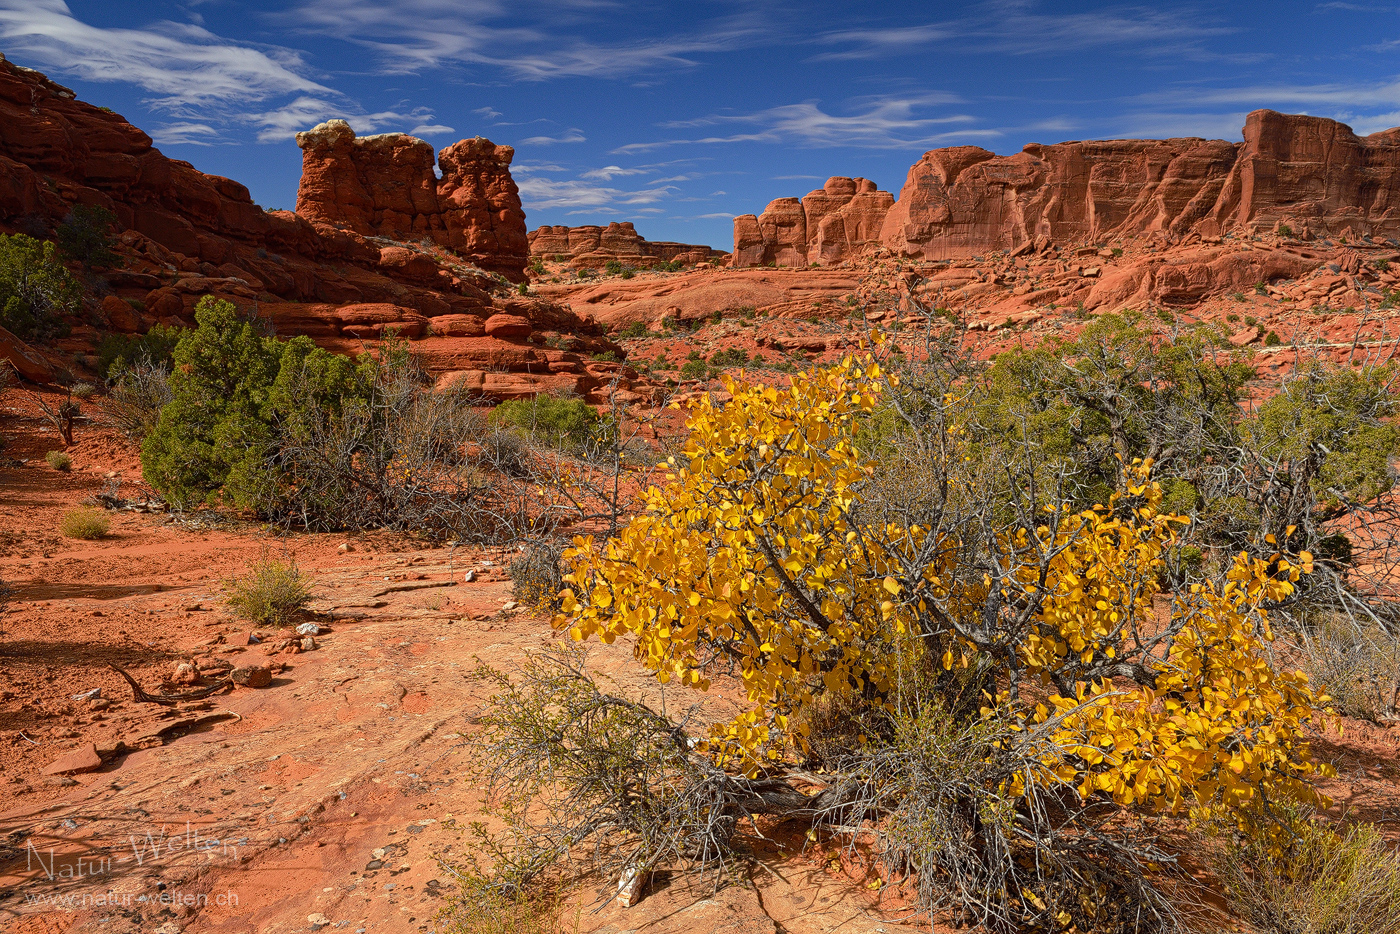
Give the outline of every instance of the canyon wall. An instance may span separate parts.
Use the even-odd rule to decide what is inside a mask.
[[[1054,243],[1098,241],[1113,237],[1159,236],[1173,242],[1191,234],[1213,238],[1231,231],[1253,233],[1285,226],[1304,239],[1322,236],[1395,236],[1400,227],[1400,128],[1359,137],[1346,125],[1330,119],[1260,110],[1248,115],[1241,143],[1193,138],[1031,144],[1010,157],[967,145],[928,151],[910,170],[898,199],[889,204],[871,183],[837,178],[805,197],[773,200],[763,214],[735,218],[734,266],[831,264],[860,251],[883,248],[900,255],[925,259],[961,258],[995,250],[1031,249]]]
[[[596,225],[575,226],[542,226],[529,234],[530,256],[565,262],[575,268],[602,268],[609,260],[635,265],[647,265],[677,260],[689,264],[721,258],[724,254],[708,246],[665,241],[648,241],[637,233],[632,222],[613,222],[604,227]]]
[[[446,248],[482,268],[522,282],[529,252],[524,211],[509,168],[515,150],[479,137],[463,140],[442,150],[435,158],[432,144],[400,132],[359,138],[344,120],[330,120],[295,136],[303,154],[303,171],[297,199],[297,213],[315,222],[335,226],[363,235],[402,241],[427,239]]]
[[[739,267],[773,264],[779,266],[804,266],[810,264],[833,264],[859,254],[878,241],[882,222],[895,200],[889,192],[879,190],[873,181],[862,178],[832,177],[822,187],[801,198],[782,198],[771,201],[761,215],[742,215],[734,219],[734,245],[732,265]]]

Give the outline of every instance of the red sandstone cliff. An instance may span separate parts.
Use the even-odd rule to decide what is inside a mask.
[[[1305,238],[1320,235],[1392,235],[1400,233],[1400,128],[1358,138],[1346,125],[1324,118],[1281,114],[1265,110],[1249,114],[1240,144],[1194,138],[1033,144],[1008,157],[970,146],[931,150],[912,167],[898,199],[890,205],[868,181],[851,193],[848,179],[835,178],[803,199],[775,199],[762,214],[736,217],[734,265],[832,263],[877,246],[920,259],[960,258],[985,252],[1118,237],[1158,235],[1174,242],[1191,233],[1212,238],[1230,230],[1257,231],[1285,224]]]
[[[101,271],[103,298],[88,296],[87,318],[105,321],[102,330],[139,333],[156,321],[186,325],[199,298],[213,294],[271,322],[282,335],[306,334],[327,348],[355,354],[391,328],[410,340],[430,371],[496,397],[531,395],[543,390],[575,392],[600,402],[617,386],[627,401],[637,375],[623,364],[591,361],[590,353],[621,350],[596,324],[555,303],[508,293],[498,280],[458,258],[498,260],[497,268],[522,269],[527,255],[523,215],[507,168],[510,150],[481,140],[466,140],[440,154],[444,177],[433,185],[395,185],[411,171],[431,170],[431,149],[406,136],[382,137],[367,144],[376,157],[368,167],[355,159],[327,158],[302,190],[317,192],[307,203],[337,205],[344,229],[326,223],[329,215],[263,211],[244,186],[163,156],[147,135],[117,115],[76,100],[72,91],[0,57],[0,230],[47,237],[76,204],[102,205],[116,215],[116,268]],[[0,356],[11,360],[28,379],[47,380],[54,368],[22,343],[0,336]],[[412,245],[387,245],[367,239],[365,232],[393,231],[398,239],[421,230],[447,233],[453,253]],[[72,340],[44,351],[63,366],[82,366],[73,354],[97,342],[100,331],[77,319]],[[329,147],[356,146],[335,133]]]
[[[895,198],[888,192],[878,190],[874,182],[863,178],[832,177],[825,185],[802,198],[780,198],[771,202],[761,215],[741,215],[734,220],[735,238],[732,265],[737,267],[773,264],[780,266],[802,266],[811,263],[831,264],[856,256],[878,241],[882,223]]]
[[[311,220],[343,228],[362,235],[402,240],[429,238],[480,267],[522,282],[529,252],[523,207],[509,169],[515,150],[478,137],[453,144],[436,156],[441,178],[434,173],[434,150],[428,142],[398,132],[358,138],[344,120],[330,120],[295,137],[303,152],[303,171],[297,199],[297,213]]]
[[[632,222],[614,222],[605,227],[590,225],[573,227],[563,226],[542,226],[529,234],[530,253],[532,257],[552,258],[578,268],[602,268],[609,260],[637,264],[668,263],[675,260],[690,264],[720,258],[724,254],[708,246],[666,241],[648,241],[637,233]]]

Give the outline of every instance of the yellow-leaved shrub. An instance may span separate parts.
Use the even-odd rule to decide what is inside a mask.
[[[577,539],[567,553],[559,625],[576,639],[636,637],[635,656],[660,679],[706,691],[712,666],[737,672],[748,702],[746,711],[712,731],[710,749],[719,760],[753,771],[804,746],[804,714],[819,695],[843,703],[888,704],[896,687],[901,642],[917,637],[935,666],[978,670],[987,691],[982,716],[1007,718],[1019,729],[1049,732],[1054,750],[1037,780],[1074,784],[1085,797],[1107,793],[1121,804],[1245,819],[1271,798],[1313,798],[1306,729],[1319,704],[1302,673],[1276,670],[1265,651],[1270,635],[1266,604],[1286,598],[1311,558],[1237,559],[1222,591],[1199,584],[1159,608],[1159,567],[1181,521],[1161,512],[1162,493],[1145,462],[1125,465],[1121,490],[1106,504],[1076,513],[1058,507],[1040,528],[1005,523],[980,539],[975,561],[969,522],[927,526],[894,523],[861,506],[861,492],[876,466],[857,448],[858,429],[881,403],[883,373],[875,361],[850,358],[831,368],[795,376],[788,388],[728,383],[732,398],[721,406],[706,399],[691,409],[684,453],[669,462],[665,484],[646,490],[643,510],[612,540]],[[940,476],[975,500],[975,481],[956,474],[964,459],[956,429],[949,429]]]

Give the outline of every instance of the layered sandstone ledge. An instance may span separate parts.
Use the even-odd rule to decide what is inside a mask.
[[[636,232],[633,222],[613,222],[604,227],[596,225],[570,226],[542,226],[529,234],[530,255],[541,259],[567,263],[574,268],[603,268],[610,260],[636,265],[678,262],[689,264],[722,259],[725,254],[708,246],[667,241],[648,241]]]
[[[1174,243],[1192,234],[1211,239],[1233,230],[1250,233],[1287,227],[1304,240],[1322,236],[1393,236],[1400,232],[1400,128],[1359,137],[1348,126],[1331,119],[1259,110],[1248,116],[1241,143],[1193,138],[1031,144],[1015,155],[1001,156],[971,145],[929,151],[911,168],[897,201],[864,179],[835,178],[805,197],[775,199],[761,215],[742,215],[734,220],[734,266],[829,264],[878,247],[923,260],[962,258],[995,250],[1043,249],[1048,243],[1082,243],[1114,237],[1157,236]]]

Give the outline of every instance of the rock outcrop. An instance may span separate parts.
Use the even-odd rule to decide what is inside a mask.
[[[530,256],[567,263],[574,268],[602,268],[611,260],[626,264],[645,265],[678,261],[689,264],[722,258],[724,254],[708,246],[666,241],[648,241],[637,233],[632,222],[613,222],[605,227],[594,225],[572,227],[564,226],[542,226],[529,234]]]
[[[742,215],[734,219],[734,247],[732,265],[738,267],[772,265],[781,266],[830,265],[857,255],[878,242],[883,222],[894,201],[893,194],[878,189],[874,182],[863,178],[832,177],[823,186],[801,198],[782,198],[771,201],[761,215]]]
[[[303,172],[297,200],[297,213],[315,222],[335,226],[360,234],[402,241],[427,239],[446,247],[479,267],[521,282],[528,255],[524,210],[509,169],[515,150],[479,137],[460,141],[442,150],[435,160],[432,144],[400,132],[358,137],[344,120],[330,120],[295,136],[303,152]]]
[[[1248,115],[1242,143],[1189,138],[1032,144],[1010,157],[968,145],[928,151],[910,170],[897,202],[865,179],[834,178],[804,198],[778,198],[761,214],[735,218],[734,266],[832,264],[877,247],[924,260],[960,258],[998,250],[1043,250],[1047,244],[1098,241],[1110,238],[1153,236],[1175,243],[1192,234],[1211,239],[1235,230],[1250,233],[1287,227],[1304,240],[1319,236],[1392,236],[1400,234],[1400,128],[1360,137],[1336,120],[1261,110]]]
[[[973,146],[928,151],[911,169],[898,200],[886,216],[880,237],[883,246],[905,256],[932,259],[958,258],[994,250],[1041,249],[1045,244],[1093,241],[1114,237],[1158,236],[1173,243],[1193,233],[1211,239],[1232,230],[1253,233],[1285,226],[1304,238],[1325,235],[1396,235],[1400,230],[1400,130],[1389,130],[1362,138],[1335,120],[1261,110],[1248,115],[1241,143],[1190,138],[1153,141],[1127,140],[1031,145],[1013,156],[999,156]]]
[[[433,185],[394,185],[412,173],[432,172],[431,149],[405,136],[383,137],[364,146],[341,132],[328,133],[317,173],[302,182],[310,204],[337,206],[338,216],[262,210],[244,186],[163,156],[146,134],[115,114],[78,101],[72,91],[0,57],[0,232],[48,237],[76,204],[99,205],[115,214],[115,268],[99,271],[107,296],[91,299],[84,316],[102,319],[106,330],[139,333],[155,323],[189,324],[197,301],[212,294],[268,321],[282,335],[307,334],[324,347],[354,354],[391,329],[406,337],[434,375],[463,374],[500,398],[562,388],[601,402],[613,386],[637,396],[650,390],[633,372],[601,371],[590,354],[622,351],[596,323],[544,298],[517,295],[482,269],[495,256],[499,271],[524,269],[527,251],[523,215],[507,168],[511,151],[482,140],[464,140],[439,154],[444,178]],[[52,379],[55,363],[8,333],[0,335],[0,355],[34,382]],[[433,249],[415,240],[389,246],[361,231],[425,231],[449,235],[449,242]],[[69,355],[95,343],[100,334],[76,318],[74,336],[63,345]],[[56,369],[77,364],[70,355]]]

